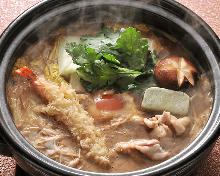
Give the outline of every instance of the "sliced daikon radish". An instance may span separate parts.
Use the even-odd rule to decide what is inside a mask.
[[[153,87],[146,89],[143,100],[141,106],[143,109],[151,111],[168,111],[174,114],[185,115],[188,113],[189,105],[190,98],[189,97],[187,94],[179,91],[175,91],[167,89],[156,87]]]

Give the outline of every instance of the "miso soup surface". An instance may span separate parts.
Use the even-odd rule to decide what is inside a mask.
[[[56,34],[45,39],[40,40],[28,48],[22,58],[18,58],[7,84],[7,98],[15,124],[23,136],[38,150],[49,157],[65,165],[83,170],[97,172],[110,172],[114,173],[134,171],[155,165],[177,154],[191,143],[201,131],[208,120],[212,106],[212,102],[211,85],[206,75],[199,73],[199,79],[195,85],[180,90],[190,95],[190,105],[188,115],[190,121],[182,135],[176,135],[174,127],[167,126],[166,136],[156,137],[152,133],[153,129],[148,128],[144,122],[144,118],[150,118],[156,115],[160,115],[164,112],[152,112],[146,111],[141,108],[141,102],[144,94],[139,94],[135,91],[127,91],[123,93],[117,93],[112,90],[101,90],[90,93],[86,92],[81,85],[76,85],[77,80],[59,75],[59,68],[58,63],[60,48],[60,44],[65,38],[79,43],[79,37],[86,34],[90,34],[94,35],[100,31],[99,27],[94,27],[94,29],[84,27],[77,29],[73,25],[66,29],[62,29],[56,32]],[[142,25],[132,25],[139,31],[141,31],[141,37],[149,39],[149,47],[155,49],[160,59],[173,56],[178,57],[182,57],[192,60],[188,53],[177,42],[169,40],[161,34],[156,36],[149,27]],[[160,160],[152,159],[154,153],[147,155],[132,147],[127,152],[121,152],[116,149],[116,145],[121,142],[130,142],[138,139],[143,140],[156,139],[162,149],[162,153],[167,152],[167,156]],[[96,102],[96,98],[106,94],[114,95],[116,99],[122,101],[123,105],[120,109],[114,110],[103,110],[97,109]],[[25,66],[29,67],[39,78],[45,80],[37,83],[35,79],[31,81],[15,73],[15,70]],[[84,122],[77,118],[81,112],[82,118],[89,117]],[[107,153],[108,158],[98,157],[103,153]],[[178,119],[183,118],[183,116],[172,114]],[[128,27],[125,25],[121,25],[114,28]],[[69,120],[71,118],[75,118],[73,121]],[[89,141],[90,138],[95,140]],[[65,52],[63,48],[61,52]],[[85,127],[81,129],[81,125]]]

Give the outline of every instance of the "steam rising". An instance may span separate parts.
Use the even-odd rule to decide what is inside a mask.
[[[145,11],[144,13],[138,8],[133,8],[134,5],[141,8],[148,5],[154,7],[162,7],[167,11],[172,11],[173,15],[178,17],[182,20],[188,23],[194,30],[199,31],[203,30],[200,23],[192,18],[190,14],[183,13],[182,11],[174,11],[175,8],[171,7],[171,5],[160,0],[144,0],[136,1],[129,0],[125,1],[116,1],[124,5],[123,6],[115,5],[105,5],[89,6],[89,8],[81,8],[73,10],[70,10],[62,14],[58,14],[57,16],[50,19],[45,23],[40,26],[36,31],[36,35],[39,40],[48,36],[51,35],[57,34],[56,31],[65,28],[65,35],[73,35],[75,31],[85,26],[85,30],[90,31],[94,31],[98,32],[104,25],[113,24],[129,24],[127,25],[143,23],[151,25],[155,27],[163,32],[165,31],[164,36],[186,47],[188,51],[192,50],[191,54],[195,59],[207,57],[203,53],[195,52],[196,50],[200,50],[199,46],[195,42],[189,34],[185,33],[182,29],[172,26],[166,19],[159,17],[161,21],[157,21],[158,16]],[[97,0],[92,2],[86,1],[80,1],[80,6],[86,6],[89,4],[100,4],[98,3],[106,4],[101,0]],[[198,60],[196,65],[201,65],[207,69],[207,63],[198,63]],[[168,57],[169,53],[163,53],[162,58]],[[115,0],[112,0],[112,4],[114,4]],[[207,34],[203,32],[204,37]],[[209,46],[203,46],[204,48]],[[168,35],[165,34],[168,32]]]
[[[70,36],[77,35],[77,31],[83,29],[80,33],[85,33],[89,31],[99,32],[105,25],[116,24],[125,24],[130,25],[143,23],[148,24],[158,29],[161,35],[171,41],[177,45],[185,45],[187,50],[191,49],[191,53],[190,55],[197,59],[192,61],[199,67],[200,63],[205,70],[209,70],[209,66],[206,61],[204,53],[198,51],[201,49],[199,47],[189,34],[184,33],[183,29],[176,28],[175,26],[171,26],[171,22],[164,18],[158,17],[162,21],[157,21],[158,16],[157,16],[145,11],[145,12],[137,8],[132,7],[134,3],[137,3],[139,7],[148,3],[152,5],[158,6],[162,5],[165,6],[163,0],[141,0],[136,2],[132,0],[122,1],[118,0],[118,2],[122,2],[124,3],[124,6],[104,6],[100,6],[85,8],[81,8],[74,10],[68,11],[65,13],[58,13],[57,9],[53,10],[59,14],[56,17],[48,18],[47,21],[38,27],[30,38],[34,38],[31,40],[26,40],[24,41],[28,48],[26,54],[30,56],[34,60],[40,52],[45,58],[49,58],[52,48],[44,49],[47,47],[44,39],[48,39],[48,36],[55,36],[54,38],[61,35]],[[190,15],[184,14],[178,14],[178,12],[175,12],[176,15],[182,15],[182,19],[190,23],[192,27],[196,30],[200,30],[201,25],[196,21],[192,19]],[[163,50],[160,54],[160,59],[165,58],[170,55],[169,50]],[[83,6],[87,5],[88,1],[80,1],[80,4]],[[31,44],[38,42],[38,44],[33,46],[36,48],[32,48]],[[98,0],[93,3],[103,2],[105,0]],[[201,100],[204,100],[204,94],[201,95]],[[199,85],[200,88],[204,87],[204,84]],[[198,101],[195,99],[196,102],[203,103],[203,101]],[[165,7],[169,10],[169,4]],[[149,43],[150,47],[152,47],[151,41]],[[112,2],[117,2],[117,1],[112,0]],[[54,44],[54,41],[50,42]],[[41,53],[42,50],[45,53]],[[203,68],[198,68],[201,70]],[[200,123],[199,121],[195,123]],[[215,67],[218,69],[218,66]]]

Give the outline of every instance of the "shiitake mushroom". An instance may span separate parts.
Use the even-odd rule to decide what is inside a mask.
[[[195,76],[196,76],[198,72],[191,62],[182,57],[169,57],[164,59],[163,59],[158,62],[155,68],[154,75],[155,73],[155,78],[161,87],[169,88],[174,89],[178,89],[182,87],[187,84],[191,84],[193,87],[195,84]]]

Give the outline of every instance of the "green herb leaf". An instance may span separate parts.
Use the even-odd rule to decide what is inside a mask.
[[[117,91],[123,91],[130,90],[136,88],[140,85],[140,81],[139,77],[143,77],[147,78],[153,74],[153,70],[156,63],[156,53],[152,52],[148,50],[148,40],[140,38],[141,34],[140,32],[137,32],[135,28],[127,28],[121,32],[116,30],[116,32],[111,29],[104,29],[102,32],[95,36],[85,36],[81,38],[83,43],[77,45],[76,43],[68,43],[66,46],[66,50],[68,54],[72,57],[74,63],[80,66],[76,71],[78,75],[81,79],[82,84],[87,91],[91,92],[95,90],[104,88],[109,89],[114,89]]]
[[[117,40],[117,44],[115,47],[120,53],[119,60],[124,66],[130,69],[141,71],[143,71],[144,68],[147,62],[147,56],[149,52],[148,49],[148,43],[147,39],[141,39],[141,33],[136,31],[136,29],[134,28],[128,28],[121,33],[121,37]]]
[[[88,61],[85,57],[86,51],[86,46],[85,44],[81,44],[77,45],[76,43],[70,42],[72,43],[68,43],[66,44],[66,48],[65,48],[67,53],[72,57],[74,63],[80,65],[88,63]]]
[[[113,48],[116,44],[117,39],[120,37],[120,31],[114,31],[113,29],[105,28],[104,27],[103,31],[95,36],[85,36],[81,37],[81,39],[82,43],[86,44],[89,48],[92,48],[96,50],[96,52],[106,54],[111,54]]]
[[[108,61],[114,64],[120,65],[119,64],[121,63],[112,55],[108,54],[104,54],[103,57]]]

